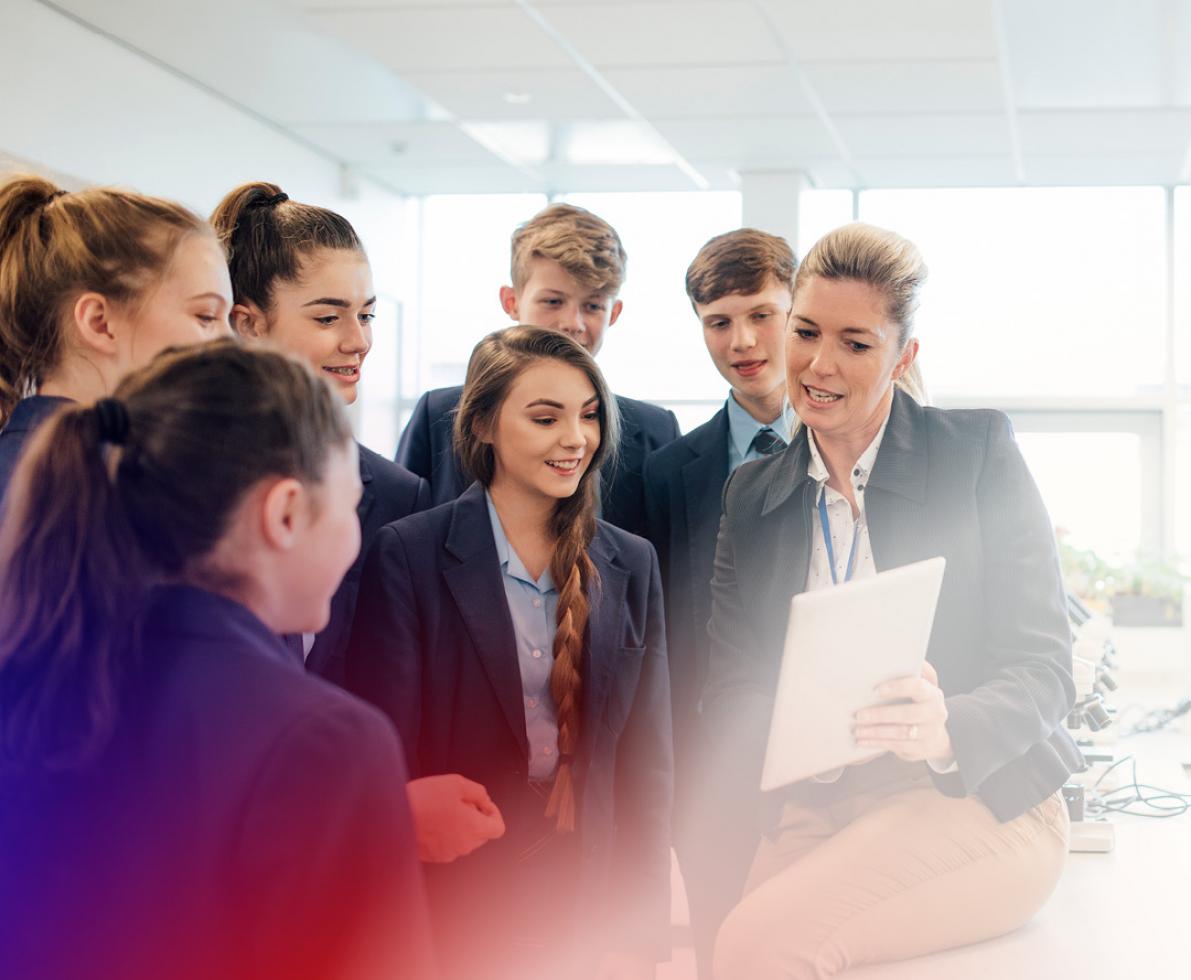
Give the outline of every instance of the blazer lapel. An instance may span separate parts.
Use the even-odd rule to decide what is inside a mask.
[[[375,492],[372,486],[373,476],[371,466],[366,456],[362,452],[359,456],[359,467],[362,490],[361,498],[356,508],[361,529],[365,529],[368,515],[373,506],[375,499]],[[362,560],[362,554],[358,560]]]
[[[480,660],[511,730],[528,759],[528,744],[522,700],[522,687],[512,620],[503,586],[483,489],[478,483],[473,485],[458,499],[446,543],[446,549],[459,560],[459,564],[444,570],[443,574],[471,641],[474,652]]]
[[[584,668],[585,697],[582,742],[587,750],[582,753],[585,767],[590,758],[591,727],[601,718],[621,649],[629,572],[618,561],[602,530],[598,528],[589,552],[600,577],[598,589],[594,590],[591,612],[588,623],[588,637]]]
[[[922,408],[902,391],[896,391],[889,420],[866,491],[866,511],[874,563],[878,571],[895,568],[929,556],[928,531],[924,524],[928,462]]]
[[[761,532],[774,542],[778,563],[763,562],[761,566],[773,580],[753,583],[756,595],[771,597],[765,608],[773,609],[776,601],[784,608],[792,595],[805,591],[812,545],[812,536],[815,526],[809,518],[813,511],[815,485],[807,473],[810,456],[806,427],[800,427],[788,448],[782,452],[772,470],[762,510],[762,519],[771,530]]]
[[[695,455],[681,470],[686,518],[690,568],[698,569],[708,564],[706,553],[706,540],[715,540],[722,509],[722,490],[728,475],[728,419],[726,409],[721,409],[700,439],[688,447]]]

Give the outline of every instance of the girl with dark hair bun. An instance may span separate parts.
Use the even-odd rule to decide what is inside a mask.
[[[29,436],[54,410],[71,401],[89,401],[111,392],[125,373],[145,364],[161,349],[228,335],[231,294],[223,253],[209,226],[199,216],[171,201],[108,188],[92,188],[70,193],[38,176],[15,176],[0,184],[0,498]]]
[[[509,826],[506,837],[449,866],[426,869],[440,961],[451,978],[653,977],[657,960],[669,956],[670,813],[672,789],[670,706],[659,570],[648,542],[596,519],[599,471],[616,453],[619,424],[612,397],[592,357],[577,342],[557,331],[522,325],[489,335],[473,352],[455,423],[454,446],[475,483],[456,500],[383,528],[369,553],[348,660],[349,687],[382,708],[400,729],[414,775],[456,771],[486,786]]]
[[[94,404],[66,406],[37,432],[16,471],[0,536],[0,939],[5,975],[24,978],[350,978],[434,976],[422,883],[403,785],[403,755],[391,726],[377,712],[301,671],[276,634],[319,630],[329,617],[331,596],[360,544],[354,504],[360,488],[355,450],[339,399],[303,365],[287,356],[224,341],[164,353]]]
[[[294,201],[274,183],[254,182],[235,188],[217,207],[210,220],[226,249],[234,299],[230,322],[240,336],[261,339],[304,360],[332,385],[346,404],[355,403],[363,364],[372,344],[372,323],[377,300],[369,262],[359,238],[346,218],[328,209]],[[364,554],[375,534],[386,524],[430,505],[427,482],[362,445],[358,445],[359,477],[363,488],[357,508],[362,541],[359,558],[352,564],[334,596],[330,621],[320,633],[285,637],[295,656],[304,659],[307,669],[341,686],[344,682],[344,656],[354,614]],[[452,774],[414,781],[408,788],[423,860],[450,861],[504,832],[500,815],[482,786]]]

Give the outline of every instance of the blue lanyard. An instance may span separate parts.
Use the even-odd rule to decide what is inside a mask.
[[[818,506],[821,530],[823,535],[831,577],[834,585],[839,585],[828,517],[826,501],[826,484],[820,490]],[[849,582],[853,576],[859,540],[859,519],[854,522],[851,548],[848,560],[844,581]]]

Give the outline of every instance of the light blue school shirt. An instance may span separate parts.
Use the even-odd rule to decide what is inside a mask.
[[[729,473],[733,472],[744,462],[762,458],[761,454],[751,447],[752,441],[762,429],[769,428],[788,445],[798,419],[787,398],[783,399],[782,411],[772,423],[760,423],[735,401],[734,395],[729,393],[726,406],[729,430],[728,451]]]
[[[485,493],[504,588],[513,625],[522,686],[522,699],[529,750],[528,773],[530,780],[545,782],[552,779],[558,762],[558,736],[557,713],[550,689],[558,596],[548,566],[535,582],[509,542],[490,496]]]

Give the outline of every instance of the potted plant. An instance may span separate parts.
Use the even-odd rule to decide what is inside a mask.
[[[1151,556],[1141,556],[1131,564],[1113,565],[1089,549],[1074,548],[1066,539],[1065,533],[1061,529],[1057,532],[1063,576],[1067,588],[1094,609],[1111,614],[1115,626],[1181,626],[1184,584],[1189,580],[1173,563]]]

